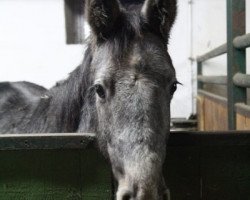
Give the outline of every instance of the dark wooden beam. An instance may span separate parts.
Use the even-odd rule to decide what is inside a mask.
[[[0,134],[0,151],[13,150],[44,150],[55,149],[63,150],[70,149],[84,149],[88,148],[93,147],[96,139],[95,134],[87,133],[46,133],[42,134]],[[250,145],[250,131],[233,131],[221,132],[212,131],[208,132],[188,131],[175,131],[171,132],[168,144],[169,147],[176,146],[215,146],[222,145],[220,146],[229,145]]]
[[[65,15],[66,35],[66,43],[69,44],[80,44],[84,43],[85,36],[84,33],[84,1],[82,0],[64,0],[65,8]]]

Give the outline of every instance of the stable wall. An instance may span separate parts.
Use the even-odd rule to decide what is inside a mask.
[[[65,27],[64,20],[64,6],[62,0],[8,0],[1,0],[0,5],[0,81],[16,81],[27,80],[50,88],[58,80],[65,78],[69,72],[73,70],[81,61],[82,57],[83,49],[82,45],[66,45]]]
[[[0,81],[18,81],[27,80],[44,86],[48,88],[53,86],[56,81],[66,78],[68,73],[71,71],[82,61],[84,49],[83,45],[66,45],[66,39],[64,15],[64,0],[0,0]],[[174,29],[171,36],[169,51],[176,69],[178,80],[184,84],[180,86],[173,99],[171,111],[173,117],[183,117],[187,118],[192,112],[191,67],[190,61],[188,60],[190,48],[189,25],[189,5],[187,0],[181,0],[179,3],[179,12]],[[84,31],[89,32],[86,26]]]

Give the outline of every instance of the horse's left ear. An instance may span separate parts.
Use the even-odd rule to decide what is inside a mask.
[[[119,3],[115,0],[86,0],[85,10],[86,9],[85,14],[86,12],[88,22],[92,30],[95,34],[98,37],[105,38],[112,30],[121,12],[120,11]]]
[[[141,13],[142,16],[151,29],[160,33],[166,39],[168,39],[169,33],[175,20],[177,11],[177,0],[146,0],[142,8]]]

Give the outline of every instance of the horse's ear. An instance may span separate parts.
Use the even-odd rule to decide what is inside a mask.
[[[105,38],[114,27],[115,24],[120,14],[120,10],[119,3],[115,0],[86,0],[85,10],[87,17],[86,15],[89,24],[92,30],[96,35],[98,37]]]
[[[164,38],[168,39],[169,33],[175,20],[177,11],[177,0],[146,0],[142,8],[141,13],[142,16],[148,25],[155,31],[159,32]]]

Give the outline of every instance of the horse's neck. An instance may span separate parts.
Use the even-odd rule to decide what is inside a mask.
[[[79,66],[70,76],[68,79],[51,89],[48,94],[48,97],[44,97],[49,99],[50,103],[48,111],[48,118],[54,122],[57,128],[58,132],[75,132],[77,129],[80,121],[81,109],[83,102],[84,87],[82,81],[81,73],[81,69]]]
[[[49,90],[45,96],[41,98],[36,111],[37,115],[41,112],[44,112],[43,116],[42,115],[44,125],[41,125],[42,131],[55,132],[77,132],[81,121],[81,129],[83,129],[90,126],[87,124],[91,122],[90,118],[92,118],[89,113],[86,115],[82,114],[83,109],[89,112],[89,108],[85,108],[89,103],[87,98],[88,96],[88,91],[92,83],[90,69],[90,65],[91,57],[90,52],[86,52],[84,60],[81,66],[80,66],[71,73],[68,79],[60,83],[56,86]]]

